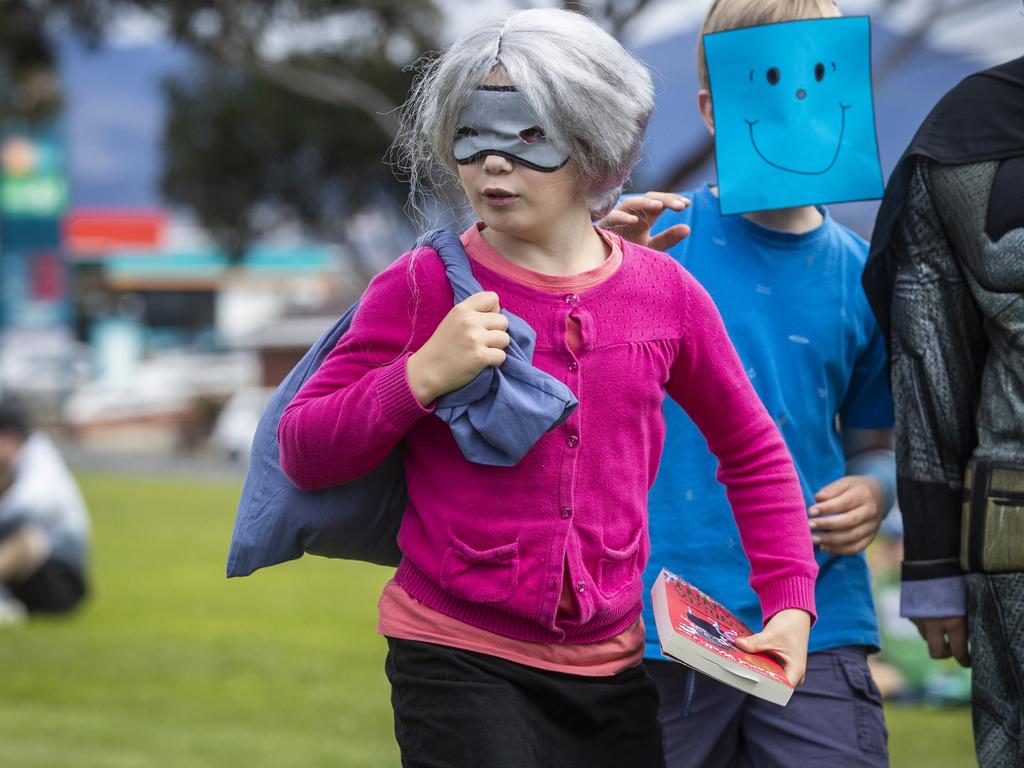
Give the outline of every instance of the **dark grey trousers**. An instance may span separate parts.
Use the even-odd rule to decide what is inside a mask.
[[[644,663],[657,684],[661,700],[660,713],[667,768],[791,768],[795,766],[827,766],[831,768],[880,768],[888,765],[887,732],[884,722],[881,697],[868,672],[866,651],[860,647],[845,647],[809,654],[805,683],[797,689],[785,708],[748,695],[674,662],[649,660]]]
[[[1005,574],[971,574],[967,576],[968,598],[968,630],[972,663],[972,702],[975,743],[979,765],[983,768],[1019,768],[1024,765],[1024,573]]]

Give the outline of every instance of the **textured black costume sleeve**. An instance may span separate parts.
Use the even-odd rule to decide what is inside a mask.
[[[896,408],[895,438],[898,473],[898,497],[905,528],[904,580],[934,579],[961,574],[958,563],[963,472],[977,442],[975,422],[983,364],[989,343],[983,330],[981,315],[950,245],[929,189],[929,161],[919,158],[909,181],[906,204],[896,224],[893,247],[895,273],[891,301],[891,385]]]

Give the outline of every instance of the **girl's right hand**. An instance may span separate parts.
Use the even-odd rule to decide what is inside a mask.
[[[750,653],[770,652],[780,660],[786,677],[794,687],[800,685],[804,680],[806,669],[811,616],[805,611],[798,609],[785,609],[772,616],[759,633],[735,639],[735,644],[740,650]]]
[[[444,394],[458,389],[472,380],[485,368],[500,366],[506,359],[505,348],[509,345],[508,320],[500,311],[498,296],[493,292],[480,292],[470,296],[452,308],[425,344],[408,358],[407,373],[410,388],[419,402],[425,407]]]

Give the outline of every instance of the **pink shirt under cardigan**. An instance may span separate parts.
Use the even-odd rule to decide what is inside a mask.
[[[528,642],[591,643],[617,635],[638,620],[641,602],[641,574],[648,555],[646,496],[655,474],[664,436],[661,402],[666,390],[691,416],[720,460],[719,478],[726,486],[752,568],[751,583],[760,596],[766,618],[787,607],[813,611],[815,567],[799,484],[781,437],[749,383],[709,296],[675,261],[661,253],[625,243],[621,268],[612,276],[585,292],[555,295],[518,282],[476,263],[473,272],[484,288],[497,292],[504,307],[524,318],[538,334],[533,364],[568,384],[581,403],[568,422],[545,435],[515,468],[474,465],[463,458],[447,426],[416,401],[406,379],[407,357],[427,340],[452,306],[452,293],[439,258],[426,248],[404,256],[371,282],[350,330],[286,410],[279,425],[282,467],[299,488],[314,489],[344,483],[370,470],[402,439],[410,500],[398,538],[404,555],[394,579],[408,594],[433,609],[486,630]],[[578,613],[566,617],[557,610],[566,568],[576,590]],[[573,354],[566,341],[568,317],[580,322],[580,348]]]

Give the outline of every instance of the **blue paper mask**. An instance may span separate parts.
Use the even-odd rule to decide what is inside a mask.
[[[722,214],[876,198],[884,193],[875,132],[871,82],[869,18],[865,16],[784,22],[705,35],[704,39],[715,125],[716,157]]]

